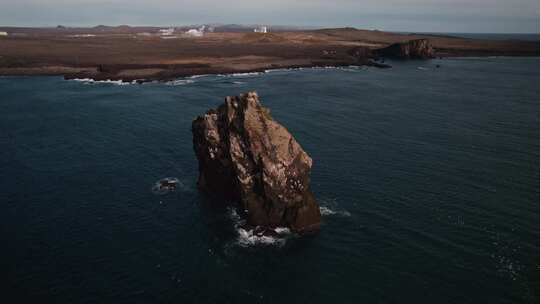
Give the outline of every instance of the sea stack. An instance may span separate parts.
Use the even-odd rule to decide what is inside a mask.
[[[261,105],[256,91],[234,97],[226,97],[225,102],[216,109],[212,109],[195,119],[192,124],[194,150],[199,162],[199,172],[198,185],[199,189],[221,199],[227,204],[236,204],[241,214],[246,218],[249,225],[265,229],[272,229],[278,227],[287,227],[298,233],[318,232],[320,225],[320,209],[310,189],[310,176],[312,160],[287,130],[270,116],[270,111]]]
[[[407,42],[393,44],[385,48],[379,49],[374,52],[378,56],[401,59],[427,59],[434,58],[434,50],[429,40],[425,39],[418,39],[416,40],[411,40]]]

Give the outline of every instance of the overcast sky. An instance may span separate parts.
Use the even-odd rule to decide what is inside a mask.
[[[352,26],[360,28],[402,31],[445,32],[498,32],[509,33],[528,32],[540,33],[540,0],[298,0],[223,0],[219,1],[201,0],[155,0],[151,1],[132,0],[0,0],[0,26],[54,26],[59,24],[71,26],[92,26],[100,24],[115,25],[125,24],[134,25],[184,25],[206,23],[230,23],[335,27],[342,26]]]

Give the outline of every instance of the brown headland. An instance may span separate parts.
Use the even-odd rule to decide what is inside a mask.
[[[283,30],[267,33],[259,33],[236,31],[218,31],[206,33],[201,37],[186,36],[182,34],[165,36],[158,34],[161,28],[120,26],[116,27],[99,26],[91,28],[19,28],[5,27],[0,30],[9,34],[0,38],[0,75],[62,75],[68,78],[85,78],[133,81],[165,80],[192,75],[254,72],[272,69],[302,67],[359,65],[373,63],[365,58],[351,55],[351,50],[366,50],[355,54],[367,54],[390,45],[420,39],[428,39],[433,48],[433,55],[437,57],[462,56],[540,56],[540,42],[483,40],[424,34],[402,34],[372,30],[361,30],[350,28],[311,30]]]

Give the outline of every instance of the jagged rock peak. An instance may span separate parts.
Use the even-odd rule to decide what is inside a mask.
[[[212,109],[194,120],[192,126],[194,148],[199,164],[199,174],[198,185],[201,190],[222,198],[227,203],[236,203],[250,225],[268,228],[287,227],[297,232],[307,232],[318,231],[320,224],[320,213],[319,206],[310,189],[310,176],[312,160],[288,131],[271,117],[269,110],[261,105],[256,91],[233,97],[226,97],[225,102],[216,109]]]

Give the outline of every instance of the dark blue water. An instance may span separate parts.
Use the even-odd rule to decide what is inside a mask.
[[[540,33],[516,34],[512,34],[490,33],[451,33],[449,34],[445,34],[457,37],[476,39],[499,40],[527,41],[540,41]]]
[[[540,33],[455,33],[433,32],[427,32],[419,34],[423,34],[439,36],[448,36],[464,38],[475,39],[495,40],[499,40],[504,41],[504,40],[515,41],[540,41]],[[400,33],[413,34],[412,32],[402,32]]]
[[[468,59],[396,63],[393,69],[335,69],[274,72],[262,75],[230,77],[204,77],[175,83],[138,85],[90,84],[53,77],[0,78],[0,265],[4,300],[14,297],[12,302],[73,303],[536,303],[540,297],[540,58]],[[224,96],[256,89],[277,120],[286,125],[314,160],[312,187],[324,210],[322,230],[318,237],[281,239],[269,244],[243,239],[236,232],[230,210],[214,210],[195,187],[197,169],[191,141],[190,123],[195,116],[221,103]],[[177,177],[183,185],[176,192],[158,196],[151,191],[154,183],[162,177]]]

